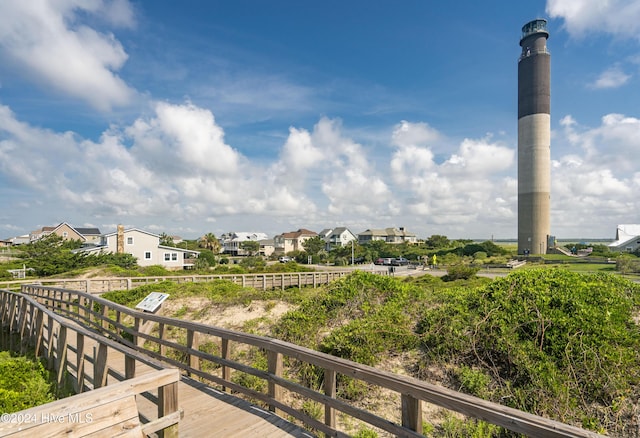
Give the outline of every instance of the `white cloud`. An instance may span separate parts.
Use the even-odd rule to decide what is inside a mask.
[[[570,117],[571,123],[563,123],[563,130],[557,133],[555,142],[561,144],[566,141],[571,147],[566,154],[554,159],[552,169],[552,228],[557,233],[566,235],[566,230],[583,229],[585,235],[596,237],[608,237],[601,231],[596,231],[596,235],[590,230],[608,230],[613,233],[617,224],[637,222],[637,212],[640,208],[637,193],[640,193],[640,174],[635,157],[640,155],[640,119],[617,114],[609,114],[602,117],[600,127],[582,127]],[[552,156],[555,147],[552,143]]]
[[[608,69],[601,74],[591,85],[592,88],[599,89],[604,89],[617,88],[622,86],[627,83],[631,76],[623,72],[619,66],[615,66]]]
[[[304,226],[324,227],[342,225],[366,228],[401,225],[421,235],[439,234],[473,237],[489,236],[510,237],[516,233],[517,185],[515,174],[515,150],[489,138],[460,140],[458,147],[437,163],[432,150],[449,139],[424,123],[400,122],[386,140],[391,147],[375,153],[347,136],[339,120],[322,117],[311,130],[292,126],[278,156],[270,165],[253,163],[225,141],[225,134],[210,111],[188,102],[183,104],[156,103],[151,116],[141,117],[128,126],[109,128],[98,141],[86,140],[71,132],[60,133],[34,127],[18,120],[8,107],[0,105],[0,178],[8,183],[3,187],[23,194],[19,207],[40,216],[45,223],[52,213],[58,221],[75,219],[68,214],[76,214],[78,223],[132,223],[143,227],[147,222],[159,227],[178,223],[182,229],[198,229],[209,224],[234,229],[242,225],[272,233]],[[563,237],[575,229],[583,229],[582,235],[601,236],[618,223],[634,222],[639,206],[636,194],[640,192],[640,174],[635,157],[640,156],[640,119],[619,114],[607,114],[596,127],[584,127],[570,115],[563,118],[552,143],[552,232]]]
[[[393,136],[393,142],[397,147],[390,164],[393,180],[409,193],[404,210],[405,214],[418,215],[427,223],[438,225],[447,225],[462,232],[464,224],[477,223],[483,218],[491,218],[498,229],[513,221],[514,213],[514,199],[507,190],[514,190],[512,179],[500,177],[500,173],[510,170],[514,163],[514,150],[501,145],[489,143],[488,139],[478,140],[464,139],[457,152],[450,155],[441,165],[434,162],[432,149],[442,137],[439,133],[423,124],[414,124],[403,122],[396,127]]]
[[[401,121],[395,128],[392,135],[392,144],[393,144],[399,147],[422,146],[429,146],[441,139],[440,133],[425,123],[412,123],[405,121]]]
[[[128,103],[134,92],[115,72],[122,68],[128,57],[121,43],[110,33],[100,32],[81,23],[77,16],[90,14],[112,25],[131,27],[135,22],[130,4],[126,0],[102,1],[67,0],[54,2],[42,1],[4,1],[0,18],[0,54],[4,53],[7,59],[12,60],[42,83],[42,87],[49,87],[87,102],[94,107],[103,111]]]
[[[547,0],[546,11],[551,18],[563,18],[565,22],[564,26],[573,37],[583,37],[586,33],[604,32],[623,37],[637,38],[640,33],[640,2],[633,0],[611,0],[607,1],[595,0]]]

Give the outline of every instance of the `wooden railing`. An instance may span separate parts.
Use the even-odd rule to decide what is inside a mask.
[[[391,373],[278,340],[177,319],[139,312],[83,292],[32,285],[23,287],[23,291],[57,312],[120,342],[131,349],[181,369],[186,373],[221,388],[225,391],[244,395],[255,401],[263,403],[271,410],[291,416],[310,428],[330,436],[345,437],[346,433],[340,430],[336,420],[338,412],[397,436],[406,437],[421,437],[423,416],[422,403],[426,402],[533,437],[600,437],[598,434],[493,403],[409,377]],[[337,394],[337,381],[346,377],[358,380],[371,387],[381,388],[392,394],[397,406],[396,414],[385,418],[361,408]],[[310,366],[323,374],[322,388],[312,388],[293,378],[295,367]],[[314,402],[323,407],[324,419],[318,419],[305,413],[301,406],[302,400]],[[266,369],[257,369],[245,358],[262,352],[266,357]],[[254,381],[265,382],[263,389]]]
[[[348,275],[353,271],[347,270],[333,271],[297,272],[277,273],[243,274],[199,275],[164,276],[160,277],[119,277],[79,279],[72,278],[66,279],[38,279],[16,280],[0,282],[0,287],[9,290],[19,290],[23,285],[37,283],[45,286],[76,290],[96,294],[117,290],[127,290],[144,285],[164,281],[171,281],[176,283],[201,282],[209,282],[217,280],[227,280],[244,287],[250,287],[260,290],[284,289],[291,287],[304,287],[309,286],[316,287]],[[386,271],[377,272],[386,275]]]
[[[161,437],[177,437],[179,416],[177,386],[181,375],[178,369],[168,369],[166,364],[142,355],[137,351],[117,341],[103,336],[55,313],[56,308],[39,303],[32,297],[0,289],[0,318],[1,328],[0,343],[3,350],[10,350],[23,354],[31,352],[45,360],[49,369],[54,370],[58,386],[63,387],[71,383],[76,395],[49,404],[12,414],[3,415],[3,420],[0,424],[0,436],[59,436],[66,435],[81,436],[105,429],[105,435],[115,436],[116,432],[131,429],[147,434],[158,432]],[[142,394],[157,404],[157,417],[144,425],[139,424],[137,407],[133,413],[136,394]],[[111,350],[124,354],[124,375],[110,368],[108,361]],[[136,378],[136,366],[139,362],[157,370]],[[126,412],[128,413],[117,420],[104,412]],[[86,353],[85,347],[94,340],[93,356]],[[158,392],[157,397],[151,396],[151,390]],[[60,429],[60,435],[56,434],[56,427]]]

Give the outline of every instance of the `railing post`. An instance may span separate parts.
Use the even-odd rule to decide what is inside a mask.
[[[55,335],[54,328],[54,320],[52,316],[48,313],[47,318],[48,325],[47,330],[47,364],[49,369],[53,368],[54,352],[54,339]]]
[[[271,351],[267,351],[268,367],[268,372],[278,377],[281,377],[283,372],[283,358],[281,353]],[[276,401],[281,401],[283,392],[282,387],[271,381],[268,381],[268,394],[270,398]],[[279,411],[275,405],[269,405],[269,410],[279,415]]]
[[[67,330],[66,326],[60,325],[58,333],[57,354],[56,362],[57,380],[58,388],[62,388],[65,383],[65,374],[67,370]]]
[[[135,357],[129,356],[130,355],[125,355],[125,379],[131,379],[135,377],[136,369],[136,362]]]
[[[8,329],[9,335],[9,347],[10,351],[15,351],[14,345],[14,341],[15,337],[13,334],[16,317],[16,311],[18,306],[18,302],[19,297],[16,295],[12,295],[10,302],[10,308],[9,325]]]
[[[20,349],[19,347],[20,354],[26,354],[27,348],[25,336],[25,332],[27,328],[27,324],[28,318],[27,308],[29,304],[27,300],[23,298],[19,317]]]
[[[84,389],[84,379],[85,375],[84,362],[84,335],[76,330],[76,389],[75,387],[76,393],[81,393]]]
[[[421,408],[422,404],[421,400],[409,395],[402,394],[401,398],[402,412],[402,426],[422,434],[422,415]]]
[[[94,389],[96,389],[105,386],[107,381],[108,368],[107,363],[107,356],[108,350],[107,345],[99,342],[97,354],[94,358]]]
[[[325,369],[324,374],[324,391],[326,395],[332,398],[336,398],[336,372],[333,370]],[[325,424],[335,430],[336,424],[336,416],[335,409],[329,405],[325,403]],[[327,438],[331,435],[326,434]]]
[[[102,310],[101,314],[102,318],[101,319],[101,324],[102,328],[106,330],[109,326],[108,317],[108,309],[107,305],[103,304],[102,305]]]
[[[224,338],[221,341],[221,353],[223,359],[229,360],[231,355],[230,348],[229,340]],[[222,365],[222,376],[223,380],[227,381],[231,381],[231,368],[226,365]],[[225,392],[230,392],[230,388],[224,387],[221,389]]]
[[[175,382],[158,388],[158,418],[160,418],[177,411],[179,409],[178,404],[178,382]],[[158,438],[178,438],[179,436],[178,423],[162,430],[158,431]]]
[[[29,323],[27,327],[27,332],[28,336],[27,341],[27,346],[33,346],[35,343],[34,333],[36,329],[36,317],[38,310],[36,306],[30,304],[29,309]]]
[[[197,350],[199,347],[199,342],[198,333],[191,329],[187,330],[187,348]],[[193,369],[200,370],[200,358],[195,355],[192,355],[189,351],[188,356],[188,366]],[[186,374],[190,377],[192,373],[190,371]]]
[[[43,332],[44,314],[42,311],[38,311],[36,315],[36,320],[35,329],[34,333],[35,339],[34,353],[36,357],[40,357],[41,353],[41,350],[43,342]]]
[[[138,333],[140,332],[141,322],[141,318],[135,316],[134,321],[134,328],[133,328],[135,333],[133,335],[133,343],[135,346],[139,346],[138,342],[141,339],[144,341],[144,338],[143,338],[139,338]]]
[[[159,323],[159,334],[158,336],[159,340],[165,340],[165,324],[163,323]],[[159,343],[159,353],[162,357],[166,355],[166,347],[163,343]]]

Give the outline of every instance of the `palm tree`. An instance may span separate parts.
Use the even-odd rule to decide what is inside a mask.
[[[220,253],[221,245],[214,233],[208,233],[198,239],[199,246],[211,250],[215,254]]]

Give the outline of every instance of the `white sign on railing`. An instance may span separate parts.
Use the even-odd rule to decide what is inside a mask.
[[[154,313],[160,306],[169,296],[169,294],[157,292],[153,292],[148,295],[139,303],[134,307],[137,309]]]

